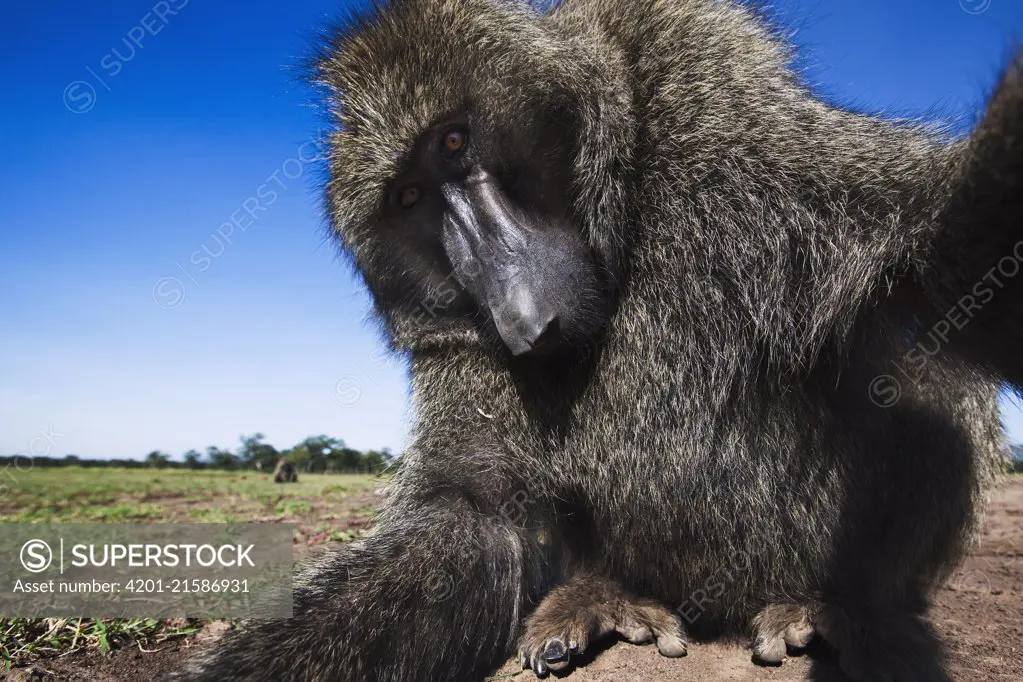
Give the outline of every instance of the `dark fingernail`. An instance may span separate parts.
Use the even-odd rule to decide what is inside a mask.
[[[554,661],[559,660],[565,657],[567,653],[565,646],[560,640],[554,640],[548,644],[544,657],[548,661]]]

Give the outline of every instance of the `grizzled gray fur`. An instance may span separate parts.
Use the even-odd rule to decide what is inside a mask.
[[[983,494],[1004,453],[995,399],[998,383],[1023,384],[1023,100],[1023,58],[1010,64],[976,132],[962,141],[922,126],[844,111],[814,98],[791,68],[791,50],[755,11],[726,0],[567,0],[547,12],[500,0],[397,0],[342,23],[315,69],[334,121],[327,195],[332,228],[372,293],[390,343],[410,362],[416,428],[373,535],[319,559],[298,577],[294,621],[244,623],[183,675],[196,680],[478,680],[515,652],[541,675],[586,646],[572,638],[616,630],[639,640],[653,636],[666,656],[685,653],[676,623],[692,637],[749,636],[755,658],[770,664],[817,635],[837,650],[842,671],[856,680],[883,673],[897,680],[943,680],[940,646],[921,621],[931,589],[955,566],[975,527]]]

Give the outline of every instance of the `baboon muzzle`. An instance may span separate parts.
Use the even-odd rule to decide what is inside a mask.
[[[553,266],[558,262],[557,245],[547,229],[515,207],[502,190],[495,178],[476,166],[464,180],[442,184],[442,191],[447,203],[443,228],[443,244],[457,280],[490,315],[503,342],[515,356],[546,347],[556,334],[558,326],[554,294],[549,284],[557,279]]]

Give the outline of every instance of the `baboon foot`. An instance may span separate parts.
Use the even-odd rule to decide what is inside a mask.
[[[782,603],[768,605],[756,616],[753,622],[754,637],[753,648],[754,661],[763,665],[780,665],[787,654],[804,649],[813,638],[816,633],[813,619],[820,607]]]
[[[834,605],[806,604],[772,604],[764,608],[754,619],[754,662],[766,665],[780,665],[787,653],[804,649],[817,634],[838,652],[840,668],[845,675],[858,682],[949,682],[943,669],[940,643],[921,619],[911,614],[887,612],[854,612]]]
[[[654,640],[661,655],[672,657],[685,656],[687,647],[680,621],[670,610],[653,600],[635,597],[609,580],[589,576],[575,578],[552,591],[529,618],[519,645],[519,656],[522,667],[531,669],[540,677],[551,671],[561,671],[569,666],[571,657],[583,653],[590,642],[615,632],[628,641],[639,644]]]

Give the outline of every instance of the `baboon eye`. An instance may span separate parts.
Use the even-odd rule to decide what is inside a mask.
[[[413,207],[420,199],[422,195],[422,188],[417,184],[409,184],[402,187],[397,194],[397,199],[400,206],[405,209]]]
[[[467,138],[467,132],[462,126],[453,126],[445,131],[442,140],[442,152],[446,158],[452,158],[460,152],[464,148]]]

